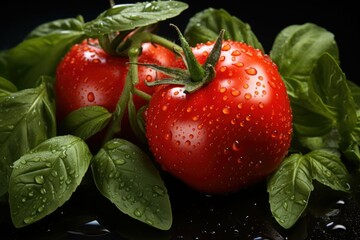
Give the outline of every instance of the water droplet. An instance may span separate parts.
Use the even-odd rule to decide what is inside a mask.
[[[219,91],[221,93],[225,93],[227,90],[227,88],[225,87],[221,87]]]
[[[45,181],[43,176],[42,175],[38,175],[37,177],[36,175],[34,179],[37,184],[43,184],[44,182]]]
[[[199,120],[199,115],[197,115],[193,117],[192,120],[195,121]]]
[[[87,98],[89,102],[93,102],[95,100],[95,96],[93,92],[89,92],[87,95]]]
[[[222,51],[227,51],[231,49],[231,46],[228,44],[224,44],[226,45],[222,46]]]
[[[165,194],[165,192],[163,188],[159,186],[155,185],[155,187],[154,185],[152,189],[153,191],[153,192],[159,196],[164,196]]]
[[[41,194],[46,194],[46,192],[47,192],[45,188],[41,188],[40,191]]]
[[[117,165],[123,165],[125,162],[125,160],[120,158],[115,160],[114,159],[114,163]]]
[[[135,209],[137,210],[134,210],[134,215],[137,217],[141,217],[143,215],[142,211],[138,210],[140,209]]]
[[[147,82],[148,81],[149,82],[153,80],[151,79],[153,79],[151,75],[147,75],[145,78]]]
[[[271,135],[272,138],[276,138],[278,134],[278,131],[276,130],[274,130]]]
[[[34,222],[34,218],[32,217],[27,217],[24,219],[24,223],[27,224],[29,224],[33,222]]]
[[[233,64],[234,66],[238,67],[242,67],[245,65],[241,62],[237,62]]]
[[[42,206],[40,206],[37,210],[39,213],[43,211],[45,207],[43,204]]]
[[[172,139],[172,132],[171,131],[167,133],[166,133],[164,137],[166,141],[167,139],[168,141]]]
[[[237,89],[232,89],[231,93],[233,97],[234,96],[235,97],[240,95],[240,91],[236,90]]]
[[[240,142],[237,140],[235,140],[232,145],[232,149],[235,151],[239,151],[240,149]]]
[[[244,96],[246,100],[250,100],[252,97],[253,96],[249,93],[246,93]]]
[[[240,56],[241,54],[241,52],[237,50],[234,51],[230,54],[233,56]]]
[[[230,111],[229,107],[225,107],[225,109],[224,107],[222,111],[223,113],[223,114],[227,115],[231,112]]]
[[[227,68],[226,66],[222,66],[221,68],[220,66],[220,72],[225,72]]]
[[[272,81],[268,81],[269,85],[273,88],[276,88],[276,84]]]
[[[285,210],[289,209],[288,208],[288,203],[286,202],[285,201],[282,205]]]
[[[168,105],[163,105],[161,109],[163,110],[161,111],[166,111],[168,107],[166,106]]]
[[[251,67],[246,69],[245,68],[245,72],[249,75],[256,75],[257,74],[257,70],[255,68]]]

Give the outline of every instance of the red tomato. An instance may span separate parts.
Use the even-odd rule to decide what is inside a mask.
[[[82,107],[94,105],[98,105],[107,108],[110,112],[114,111],[119,98],[123,90],[126,77],[129,65],[128,66],[129,59],[125,57],[117,57],[109,55],[99,46],[97,41],[93,39],[88,39],[79,44],[74,45],[64,57],[57,67],[55,86],[57,110],[57,118],[59,122],[71,112]],[[173,52],[159,45],[148,43],[142,43],[142,52],[137,62],[146,63],[151,63],[166,66],[171,66],[175,61],[176,56]],[[150,68],[143,66],[138,66],[139,82],[135,87],[151,95],[155,89],[145,85],[145,80],[150,81],[157,79],[161,79],[164,75]],[[146,100],[134,95],[134,102],[137,109],[146,104]],[[124,131],[129,132],[130,126],[123,126]],[[126,118],[123,122],[127,122]]]
[[[224,41],[222,47],[220,58],[215,67],[216,75],[212,81],[195,92],[185,93],[183,86],[175,85],[164,86],[154,93],[145,114],[146,132],[150,148],[156,160],[164,169],[196,190],[210,194],[234,192],[240,189],[245,188],[262,180],[277,168],[286,155],[290,146],[292,131],[292,113],[285,85],[278,71],[277,67],[267,55],[241,42]],[[210,42],[206,44],[199,44],[191,49],[200,64],[204,63],[214,44]]]

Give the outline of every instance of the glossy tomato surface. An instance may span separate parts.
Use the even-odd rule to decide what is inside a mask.
[[[95,105],[102,106],[113,112],[123,89],[129,65],[129,59],[125,57],[112,56],[106,53],[98,44],[96,40],[84,40],[82,43],[74,45],[65,56],[58,66],[57,71],[55,87],[56,91],[57,113],[58,118],[62,119],[71,112],[82,107]],[[137,61],[144,63],[151,63],[171,66],[175,60],[175,54],[171,51],[161,46],[145,42],[142,46],[142,53]],[[139,81],[136,88],[151,95],[154,89],[145,85],[144,81],[152,81],[161,77],[162,75],[154,70],[144,66],[139,66]],[[135,106],[138,108],[147,103],[141,97],[134,97]]]
[[[222,46],[221,55],[219,60],[215,67],[216,76],[209,84],[194,92],[186,93],[183,86],[172,85],[164,87],[153,95],[146,113],[146,123],[147,135],[150,147],[156,159],[164,169],[182,180],[190,186],[202,192],[213,193],[233,192],[263,179],[269,174],[274,171],[287,154],[291,139],[292,131],[292,114],[285,86],[276,66],[267,55],[243,43],[230,41],[225,41]],[[204,63],[214,44],[210,42],[206,44],[200,44],[193,48],[193,53],[200,63]]]

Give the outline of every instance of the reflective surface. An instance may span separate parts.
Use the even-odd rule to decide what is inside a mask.
[[[265,183],[230,196],[207,196],[192,191],[169,176],[165,176],[173,209],[174,226],[168,231],[156,230],[123,214],[111,203],[100,194],[91,182],[80,186],[66,204],[40,221],[22,229],[15,229],[10,221],[8,204],[0,204],[0,239],[36,240],[79,239],[173,240],[213,240],[251,239],[256,240],[271,239],[308,240],[319,239],[323,240],[360,239],[360,196],[359,177],[356,177],[352,196],[337,193],[317,184],[310,200],[312,205],[307,215],[299,220],[294,227],[288,230],[282,229],[271,216]],[[339,46],[342,67],[350,80],[358,82],[354,58],[360,54],[357,44],[359,38],[358,24],[359,15],[356,7],[329,3],[323,8],[316,9],[308,5],[295,5],[296,9],[272,2],[273,6],[260,8],[258,2],[254,1],[243,2],[241,7],[234,7],[234,0],[211,1],[211,7],[222,7],[249,24],[268,51],[276,35],[283,28],[291,24],[300,24],[306,22],[313,22],[333,32]],[[8,1],[6,6],[0,8],[0,26],[2,33],[0,40],[0,50],[7,49],[18,43],[31,30],[39,24],[59,18],[74,17],[81,13],[86,20],[91,20],[108,7],[108,2],[103,0],[79,0],[75,1],[65,0],[57,2],[20,1]],[[191,6],[181,16],[163,24],[162,28],[166,35],[171,34],[170,39],[176,39],[176,34],[167,25],[170,21],[183,29],[189,17],[210,5],[208,0],[206,4],[196,4],[192,1],[188,1]],[[10,20],[5,13],[15,15]],[[115,1],[116,3],[137,1]]]
[[[221,239],[251,239],[255,240],[276,239],[302,240],[315,239],[329,240],[336,239],[358,239],[360,235],[360,206],[359,202],[360,188],[354,189],[354,195],[348,195],[333,191],[319,185],[315,185],[315,190],[311,196],[309,211],[307,215],[299,220],[295,226],[288,230],[282,229],[271,216],[265,182],[261,183],[253,188],[241,191],[235,194],[226,196],[212,196],[200,194],[189,189],[181,183],[169,176],[163,176],[168,184],[168,189],[172,204],[174,221],[171,230],[163,231],[155,229],[129,217],[121,212],[98,192],[91,180],[91,176],[87,176],[88,183],[81,185],[67,203],[56,211],[40,221],[27,227],[19,229],[14,228],[9,217],[9,210],[6,204],[1,206],[0,227],[1,239],[93,239],[162,240],[169,240],[184,239],[188,240]],[[355,186],[359,186],[357,177]]]

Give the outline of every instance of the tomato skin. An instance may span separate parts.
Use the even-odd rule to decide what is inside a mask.
[[[129,66],[127,57],[118,57],[107,54],[98,44],[97,39],[87,39],[82,42],[74,45],[64,57],[57,67],[55,85],[57,117],[59,123],[71,112],[82,107],[96,105],[105,107],[108,111],[113,112],[120,96],[123,90]],[[142,43],[142,53],[137,60],[141,63],[147,63],[160,64],[166,66],[171,66],[175,63],[176,56],[173,52],[161,46],[150,43]],[[152,95],[154,88],[146,86],[145,81],[152,81],[163,78],[165,76],[150,68],[138,65],[139,82],[134,86],[138,89]],[[137,110],[148,102],[139,96],[134,95],[133,100]],[[126,136],[131,134],[129,129],[127,116],[125,118],[122,125]]]
[[[276,66],[268,56],[243,43],[228,41],[224,41],[222,47],[221,58],[215,67],[216,76],[209,84],[192,93],[184,93],[184,86],[164,86],[154,93],[145,114],[146,132],[150,148],[157,162],[167,171],[184,182],[191,187],[201,192],[213,194],[234,192],[260,181],[277,168],[287,153],[290,146],[292,130],[292,114],[286,89]],[[214,44],[210,42],[206,44],[200,44],[192,49],[195,56],[200,63],[204,63]]]

